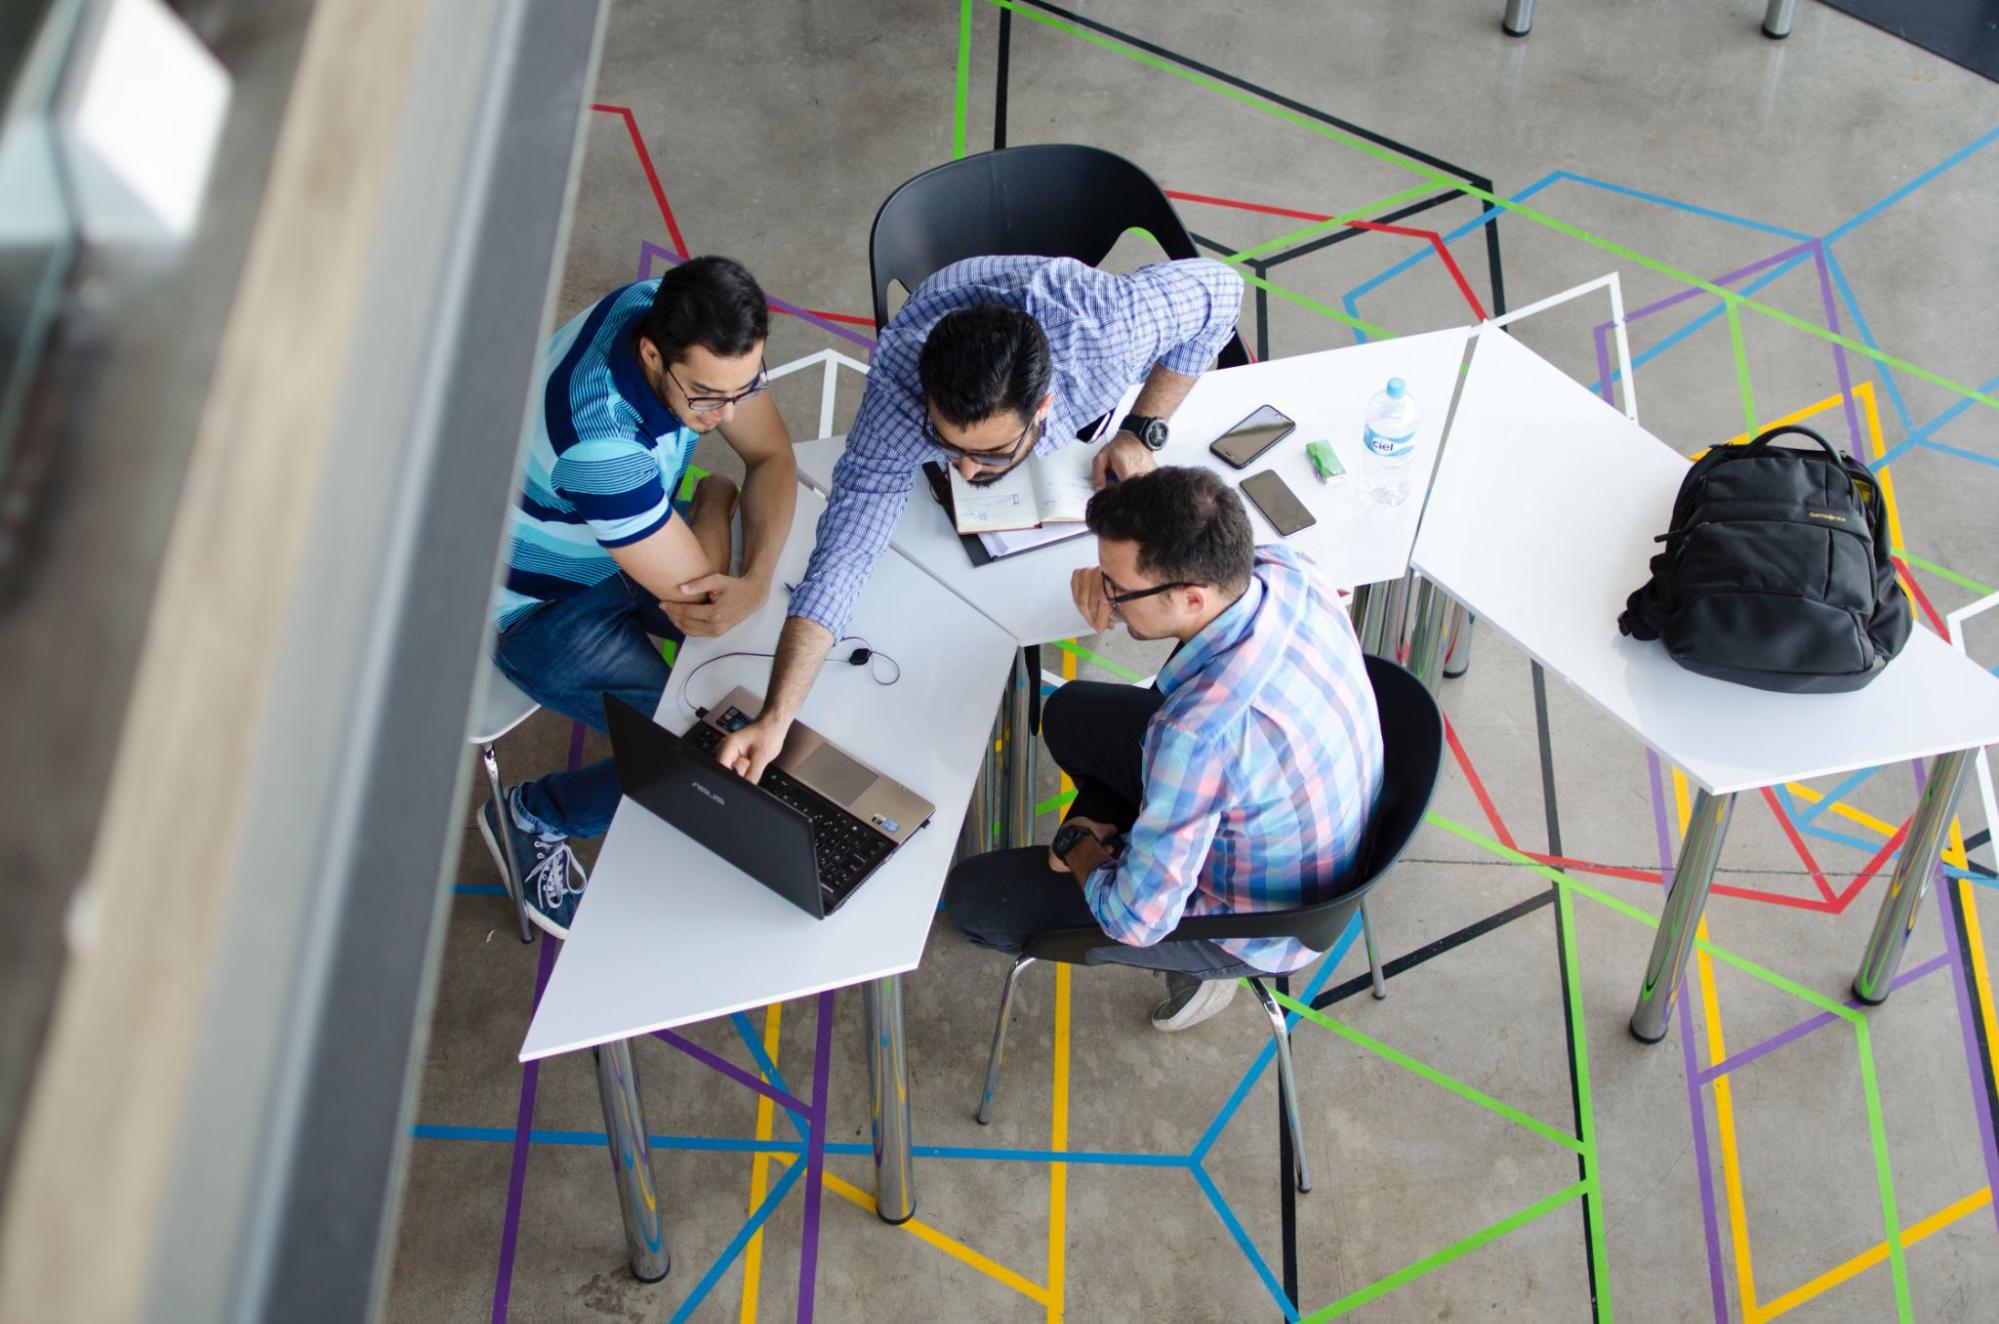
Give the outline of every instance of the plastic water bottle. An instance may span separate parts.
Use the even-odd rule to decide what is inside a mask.
[[[1371,398],[1365,416],[1363,472],[1360,490],[1366,503],[1378,507],[1394,507],[1404,502],[1410,489],[1418,414],[1416,402],[1407,392],[1404,380],[1398,377],[1388,380],[1385,389]]]

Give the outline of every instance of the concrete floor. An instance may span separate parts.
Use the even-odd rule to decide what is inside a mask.
[[[1377,902],[1386,955],[1406,959],[1384,1003],[1357,996],[1358,950],[1309,977],[1343,1030],[1303,1025],[1295,1041],[1318,1189],[1295,1198],[1283,1186],[1263,1023],[1244,998],[1217,1021],[1169,1042],[1144,1027],[1153,981],[1125,971],[1030,972],[994,1125],[971,1119],[1002,962],[940,926],[906,989],[918,1142],[974,1150],[919,1161],[919,1228],[889,1229],[845,1197],[870,1188],[857,999],[836,998],[829,1173],[809,1307],[834,1320],[1237,1319],[1340,1313],[1354,1319],[1983,1320],[1999,1297],[1989,1033],[1999,897],[1956,881],[1928,902],[1903,969],[1924,972],[1856,1029],[1835,1021],[1711,1082],[1699,1071],[1811,1019],[1818,1005],[1724,961],[1701,962],[1672,1039],[1645,1049],[1624,1030],[1652,930],[1606,902],[1658,913],[1655,789],[1643,749],[1554,680],[1541,711],[1526,659],[1485,634],[1470,674],[1443,692],[1464,757],[1448,766],[1434,809],[1479,834],[1571,861],[1563,889],[1446,830],[1427,828]],[[1058,29],[1029,7],[1012,18],[1007,142],[1093,141],[1132,156],[1174,190],[1323,215],[1363,207],[1413,184],[1400,159],[1189,67],[1198,63],[1486,176],[1538,214],[1503,223],[1505,298],[1514,307],[1615,269],[1634,312],[1685,287],[1647,261],[1712,279],[1817,238],[1756,297],[1960,384],[1990,383],[1999,319],[1990,219],[1999,200],[1999,87],[1821,6],[1804,4],[1788,44],[1761,39],[1755,0],[1546,7],[1530,40],[1501,37],[1498,0],[1276,1],[1230,8],[1110,0],[1087,17],[1159,48],[1140,60],[1120,38]],[[797,1151],[798,1134],[740,1087],[655,1040],[638,1044],[674,1261],[655,1287],[629,1277],[588,1059],[516,1064],[545,948],[518,944],[486,854],[468,829],[423,1088],[388,1315],[398,1321],[800,1317],[803,1193],[794,1189],[737,1255],[746,1218]],[[868,223],[895,184],[952,154],[960,7],[773,3],[720,10],[680,3],[613,6],[559,314],[634,276],[645,243],[739,256],[776,296],[811,309],[866,314]],[[1818,998],[1844,998],[1882,883],[1846,895],[1912,805],[1911,771],[1897,766],[1842,791],[1840,808],[1744,797],[1707,919],[1712,940]],[[1849,353],[1861,448],[1921,440],[1891,465],[1904,545],[1928,601],[1947,614],[1999,583],[1999,547],[1983,514],[1999,483],[1992,413],[1950,389]],[[1643,419],[1688,453],[1741,431],[1745,411],[1727,323],[1700,297],[1632,322]],[[1271,281],[1335,309],[1358,286],[1357,315],[1396,334],[1463,323],[1471,311],[1434,256],[1377,283],[1425,241],[1370,234],[1270,268]],[[1766,420],[1837,396],[1840,370],[1825,340],[1746,311],[1741,339],[1755,415]],[[970,0],[966,146],[992,145],[1000,9]],[[813,1079],[817,999],[748,1017],[796,1089]],[[1593,302],[1526,322],[1521,337],[1586,382],[1594,379]],[[1351,331],[1301,303],[1269,297],[1259,348],[1276,356],[1351,342]],[[1183,201],[1190,228],[1238,251],[1307,220]],[[501,745],[510,777],[560,765],[568,726],[542,716]],[[774,323],[770,363],[857,344],[787,316]],[[818,432],[818,373],[778,387],[795,436]],[[1493,301],[1481,234],[1449,244],[1481,302]],[[1083,646],[1141,674],[1157,659],[1110,635]],[[688,1036],[746,1066],[746,1045],[726,1021]],[[1408,223],[1450,231],[1478,213],[1461,198]],[[1999,623],[1970,626],[1973,656],[1999,662]],[[859,394],[846,374],[833,411],[843,429]],[[1963,806],[1967,834],[1986,828],[1975,794]]]

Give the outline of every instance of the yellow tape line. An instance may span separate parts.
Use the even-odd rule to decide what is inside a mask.
[[[1888,1258],[1888,1246],[1884,1241],[1803,1285],[1770,1302],[1759,1311],[1749,1315],[1750,1324],[1760,1324],[1812,1299]],[[1918,1223],[1901,1231],[1900,1239],[1903,1249],[1910,1248],[1933,1233],[1991,1204],[1991,1187],[1986,1187],[1957,1201]]]
[[[914,1218],[900,1225],[901,1229],[1045,1306],[1050,1301],[1049,1292],[1021,1275]],[[821,1172],[824,1188],[871,1212],[875,1212],[876,1204],[873,1196],[829,1172]]]
[[[1071,968],[1067,963],[1056,965],[1055,990],[1052,1107],[1050,1149],[1057,1152],[1066,1151],[1068,1134]],[[1050,1163],[1047,1263],[1048,1285],[1046,1303],[1048,1324],[1057,1324],[1063,1317],[1065,1268],[1066,1163]]]
[[[763,1229],[760,1225],[747,1245],[744,1256],[744,1273],[739,1318],[742,1324],[754,1324],[758,1310]],[[766,1195],[770,1154],[758,1152],[754,1155],[748,1213],[754,1214]],[[774,1065],[777,1059],[781,1013],[780,1004],[772,1003],[766,1009],[763,1046]],[[772,1138],[774,1119],[774,1103],[768,1096],[760,1095],[757,1115],[755,1137],[760,1144]]]

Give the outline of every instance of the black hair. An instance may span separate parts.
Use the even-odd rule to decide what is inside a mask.
[[[943,421],[958,427],[969,427],[1005,411],[1031,421],[1051,382],[1052,364],[1046,335],[1032,316],[997,304],[982,304],[949,313],[932,328],[923,346],[919,362],[919,377],[925,396]]]
[[[1086,509],[1087,527],[1099,537],[1138,544],[1138,568],[1164,582],[1179,581],[1220,586],[1225,592],[1238,594],[1247,587],[1254,561],[1253,533],[1240,497],[1209,470],[1192,467],[1164,467],[1114,483],[1093,495]]]
[[[765,294],[746,268],[732,259],[713,255],[690,258],[664,275],[651,306],[637,326],[636,334],[650,340],[669,364],[676,363],[690,346],[698,345],[723,358],[741,358],[768,336],[769,317]]]

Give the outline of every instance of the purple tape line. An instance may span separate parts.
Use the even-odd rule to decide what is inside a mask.
[[[504,1324],[508,1315],[512,1274],[525,1181],[531,1129],[538,1084],[539,1060],[524,1064],[518,1105],[508,1193],[505,1208],[500,1257],[496,1272],[492,1324]],[[552,971],[560,943],[547,934],[542,935],[531,1011],[537,1009]],[[566,769],[573,772],[581,766],[585,727],[579,722],[573,722]]]
[[[766,293],[767,302],[773,308],[819,326],[831,333],[871,351],[875,348],[877,341],[850,328]],[[638,280],[650,279],[655,259],[678,265],[683,259],[679,255],[650,241],[643,241],[638,266]]]
[[[1701,1198],[1711,1297],[1716,1324],[1728,1324],[1729,1316],[1723,1274],[1719,1221],[1708,1142],[1705,1107],[1695,1045],[1695,1030],[1689,999],[1680,996],[1678,1003],[1679,1032],[1692,1126],[1692,1137]],[[1673,856],[1666,816],[1662,768],[1656,752],[1646,751],[1658,853],[1664,885],[1669,891],[1673,880]]]
[[[813,1317],[828,1106],[828,1078],[834,1005],[834,992],[820,993],[818,1000],[813,1089],[805,1179],[806,1187],[801,1242],[797,1324],[809,1324]]]
[[[1841,1018],[1830,1012],[1821,1012],[1702,1071],[1701,1080],[1705,1084],[1740,1068]],[[1939,955],[1916,967],[1900,973],[1891,984],[1891,992],[1937,971],[1947,965],[1947,956]],[[1857,1009],[1863,1006],[1858,999],[1850,997],[1844,1001],[1847,1007]]]
[[[499,1260],[496,1271],[494,1296],[491,1316],[492,1324],[504,1324],[508,1317],[512,1275],[523,1199],[533,1117],[538,1085],[539,1061],[531,1061],[523,1066]],[[558,942],[544,933],[541,943],[534,994],[534,1006],[538,1006],[554,964]],[[572,756],[572,767],[578,761]]]
[[[745,1071],[717,1055],[670,1030],[652,1031],[654,1037],[735,1081],[769,1098],[789,1111],[805,1115],[810,1115],[810,1107],[793,1096],[768,1084],[757,1076]]]
[[[1866,455],[1844,347],[1835,341],[1833,351],[1837,380],[1849,429],[1851,447],[1855,454],[1862,457]],[[1829,268],[1822,240],[1814,240],[1812,247],[1828,330],[1840,335],[1840,322],[1833,294]]]

